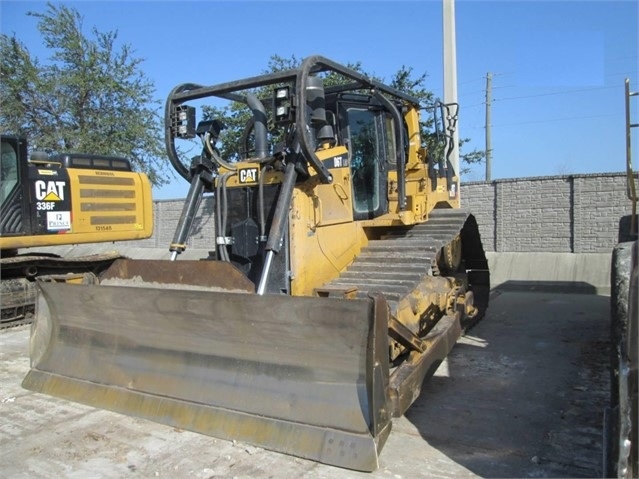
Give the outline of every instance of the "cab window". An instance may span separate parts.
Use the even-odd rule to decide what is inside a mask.
[[[380,208],[379,174],[380,145],[378,141],[376,123],[376,116],[373,111],[357,108],[348,108],[348,119],[351,161],[351,168],[354,202],[354,210],[357,215],[366,215]]]
[[[1,145],[0,158],[0,203],[4,203],[18,184],[18,155],[13,145],[9,142],[3,141]]]
[[[358,220],[371,219],[387,213],[388,208],[387,185],[387,170],[396,168],[396,151],[392,118],[381,106],[368,96],[361,96],[362,101],[357,102],[345,101],[340,104],[339,112],[341,135],[349,151],[353,194],[353,207],[354,219]]]

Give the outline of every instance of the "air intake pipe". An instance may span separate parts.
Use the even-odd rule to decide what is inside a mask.
[[[306,91],[307,103],[309,107],[309,116],[308,123],[313,126],[314,138],[316,142],[333,141],[333,129],[327,122],[325,106],[325,95],[323,81],[320,77],[309,75],[307,79]]]
[[[267,116],[263,103],[253,94],[249,92],[246,96],[246,103],[253,112],[254,124],[255,145],[256,157],[261,158],[265,158],[268,154],[267,122]]]

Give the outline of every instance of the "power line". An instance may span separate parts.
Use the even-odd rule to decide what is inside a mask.
[[[521,122],[509,123],[494,125],[493,126],[503,127],[506,126],[512,126],[528,124],[543,123],[560,121],[564,121],[581,120],[601,118],[612,117],[616,117],[616,115],[595,115],[591,116],[586,116],[588,117],[580,116],[550,119],[536,120]]]
[[[638,72],[638,70],[626,70],[622,72],[614,72],[604,75],[604,78],[614,78],[612,77],[618,78],[619,76],[636,75]]]
[[[550,96],[568,94],[601,90],[608,89],[617,89],[619,86],[610,86],[606,87],[594,87],[576,90],[567,90],[556,92],[542,93],[538,94],[517,96],[513,97],[509,97],[494,99],[494,101],[500,101],[520,99],[533,98],[545,96]]]
[[[463,108],[464,110],[477,107],[480,106],[484,106],[485,104],[485,102],[475,104],[466,106],[467,105],[460,105],[460,109]]]
[[[471,80],[469,80],[465,82],[458,83],[458,86],[461,86],[480,81],[484,80],[483,79],[483,77],[481,77]]]
[[[463,97],[474,95],[478,93],[485,93],[485,89],[480,89],[482,90],[476,90],[471,92],[467,92],[462,95],[460,95],[460,98]]]

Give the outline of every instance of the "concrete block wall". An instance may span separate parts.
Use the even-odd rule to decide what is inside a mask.
[[[631,205],[626,196],[626,173],[602,173],[602,174],[537,177],[497,180],[490,182],[470,182],[461,184],[462,207],[469,210],[476,216],[485,250],[489,252],[599,253],[609,253],[617,242],[619,218],[631,213]],[[183,206],[183,200],[160,200],[155,202],[155,231],[152,238],[139,242],[137,246],[168,248],[172,240]],[[200,206],[188,244],[188,248],[213,249],[215,241],[214,208],[212,197],[205,197]]]
[[[575,195],[574,212],[575,234],[579,241],[575,252],[601,252],[602,248],[613,247],[617,243],[619,222],[620,216],[631,214],[631,204],[626,195],[626,179],[625,174],[616,176],[597,176],[595,182],[593,178],[588,176],[576,177],[574,183]]]
[[[609,253],[617,242],[619,221],[622,216],[630,214],[631,204],[626,195],[626,173],[603,173],[601,174],[554,176],[497,180],[489,183],[483,182],[462,183],[461,188],[462,206],[476,215],[485,250],[497,252],[536,252]]]
[[[483,246],[486,251],[496,251],[495,241],[496,237],[495,229],[497,228],[498,220],[495,216],[495,199],[496,189],[494,183],[480,182],[474,183],[462,183],[460,191],[462,208],[471,212],[476,218],[480,231]]]
[[[133,243],[137,246],[168,249],[173,239],[184,204],[184,200],[156,200],[154,204],[154,232],[151,238]],[[215,229],[214,204],[210,196],[205,196],[199,206],[187,244],[188,248],[206,249],[215,250]]]

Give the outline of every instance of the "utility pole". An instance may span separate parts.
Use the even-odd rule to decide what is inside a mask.
[[[488,72],[486,78],[486,107],[485,130],[485,139],[486,161],[486,167],[485,180],[490,183],[491,179],[492,159],[491,127],[491,113],[492,91],[492,73]]]
[[[457,78],[456,55],[455,11],[455,0],[443,0],[443,55],[444,77],[444,103],[449,104],[457,104]],[[453,148],[450,160],[452,166],[453,174],[458,178],[449,192],[451,198],[455,197],[459,199],[459,179],[460,175],[459,160],[459,137],[458,128],[455,128],[452,136]]]

